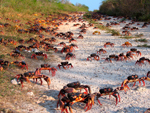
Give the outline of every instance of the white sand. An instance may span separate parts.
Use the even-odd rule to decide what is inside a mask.
[[[101,35],[91,35],[96,30],[92,27],[88,28],[86,34],[83,34],[84,38],[82,39],[76,39],[79,34],[80,29],[77,28],[80,26],[74,27],[75,22],[69,22],[68,21],[69,25],[61,25],[58,32],[64,32],[71,31],[75,34],[72,36],[78,41],[74,43],[78,45],[78,49],[75,49],[75,52],[72,52],[76,55],[76,59],[69,60],[69,64],[71,62],[74,68],[70,68],[66,70],[62,68],[57,70],[55,78],[49,75],[48,71],[41,71],[47,75],[51,78],[51,82],[50,89],[48,89],[46,84],[42,85],[37,85],[41,90],[45,90],[45,96],[47,97],[46,101],[42,102],[40,100],[38,104],[31,105],[26,103],[26,109],[21,109],[25,112],[34,113],[38,112],[39,113],[60,113],[61,111],[55,107],[58,99],[57,96],[60,90],[68,83],[79,81],[82,83],[80,84],[88,85],[91,87],[92,93],[98,92],[100,88],[109,87],[115,88],[121,86],[121,83],[129,76],[136,73],[140,77],[146,76],[147,73],[150,69],[150,65],[147,63],[141,66],[135,65],[135,62],[141,57],[134,57],[134,60],[128,61],[117,61],[119,62],[113,61],[112,63],[104,62],[104,58],[108,57],[109,55],[114,54],[118,55],[118,54],[123,52],[124,54],[132,48],[137,48],[142,53],[142,57],[150,58],[150,49],[148,48],[135,47],[140,44],[145,44],[141,42],[135,42],[134,39],[121,39],[117,36],[113,36],[105,31],[97,30],[101,32]],[[103,105],[101,107],[95,99],[95,105],[93,105],[91,110],[87,111],[87,113],[143,113],[146,109],[150,108],[150,95],[149,97],[150,89],[150,82],[146,81],[146,87],[138,87],[139,83],[137,81],[136,85],[132,88],[133,82],[129,85],[131,89],[125,93],[124,91],[120,91],[121,101],[116,105],[115,99],[112,95],[109,100],[109,96],[104,96],[99,98],[99,99]],[[108,53],[99,55],[101,60],[97,61],[93,60],[91,61],[86,61],[86,58],[91,54],[97,52],[101,48],[105,49]],[[149,41],[150,30],[150,26],[147,28],[141,28],[143,23],[138,27],[135,23],[131,26],[136,26],[140,29],[138,31],[130,32],[133,34],[140,33],[144,34],[143,38],[145,38]],[[85,104],[77,103],[72,106],[74,113],[85,113],[84,108]],[[51,65],[55,67],[63,61],[65,61],[65,53],[61,54],[62,53],[54,53],[57,59],[57,62],[53,62]],[[111,42],[115,44],[115,47],[110,47],[104,48],[103,46],[105,42]],[[130,47],[126,47],[124,49],[121,45],[127,41],[129,41],[134,46]],[[126,24],[122,23],[121,25],[114,26],[113,28],[121,31],[121,28]],[[105,24],[110,21],[101,20],[101,22]],[[67,39],[63,41],[68,45],[70,44]],[[60,41],[56,43],[56,45],[61,42]],[[59,50],[63,47],[59,47],[58,46]],[[33,111],[29,111],[30,108]],[[127,23],[129,22],[131,21],[127,21]]]

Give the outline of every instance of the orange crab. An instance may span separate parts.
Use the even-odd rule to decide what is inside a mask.
[[[100,31],[94,31],[93,34],[94,35],[98,34],[99,36],[101,34]]]
[[[127,47],[131,46],[132,48],[132,44],[127,41],[128,42],[126,42],[123,44],[122,45],[124,48],[126,46]]]

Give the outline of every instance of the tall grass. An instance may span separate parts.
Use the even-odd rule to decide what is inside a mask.
[[[1,11],[5,12],[6,11],[2,9],[5,7],[6,7],[10,10],[12,9],[18,12],[31,14],[40,12],[41,13],[47,14],[54,13],[59,13],[59,11],[66,11],[70,12],[81,11],[88,11],[88,8],[84,7],[81,6],[81,7],[74,6],[73,4],[63,4],[60,2],[51,2],[48,0],[1,0],[1,6],[0,4],[1,10]]]

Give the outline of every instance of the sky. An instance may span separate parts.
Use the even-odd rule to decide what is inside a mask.
[[[99,8],[99,7],[101,4],[103,0],[68,0],[75,5],[76,5],[76,3],[84,4],[85,5],[89,7],[89,11],[92,11],[96,9],[97,11]]]

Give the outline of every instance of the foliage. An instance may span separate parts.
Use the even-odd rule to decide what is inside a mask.
[[[148,42],[148,40],[146,39],[137,39],[134,41],[139,42]]]
[[[72,5],[72,4],[67,2],[63,3],[61,2],[63,1],[57,0],[2,0],[1,3],[0,8],[1,6],[1,12],[7,12],[3,9],[7,7],[8,9],[6,10],[12,10],[12,9],[18,12],[26,13],[31,14],[41,12],[39,13],[47,14],[58,13],[64,11],[70,12],[81,11],[88,11],[88,7],[84,5],[81,5],[80,7]]]
[[[118,16],[131,17],[135,19],[142,20],[148,20],[146,21],[150,20],[150,0],[105,0],[101,3],[103,4],[99,7],[99,11],[104,14],[115,16]]]
[[[150,45],[144,44],[143,45],[139,45],[136,47],[145,47],[150,48]]]

